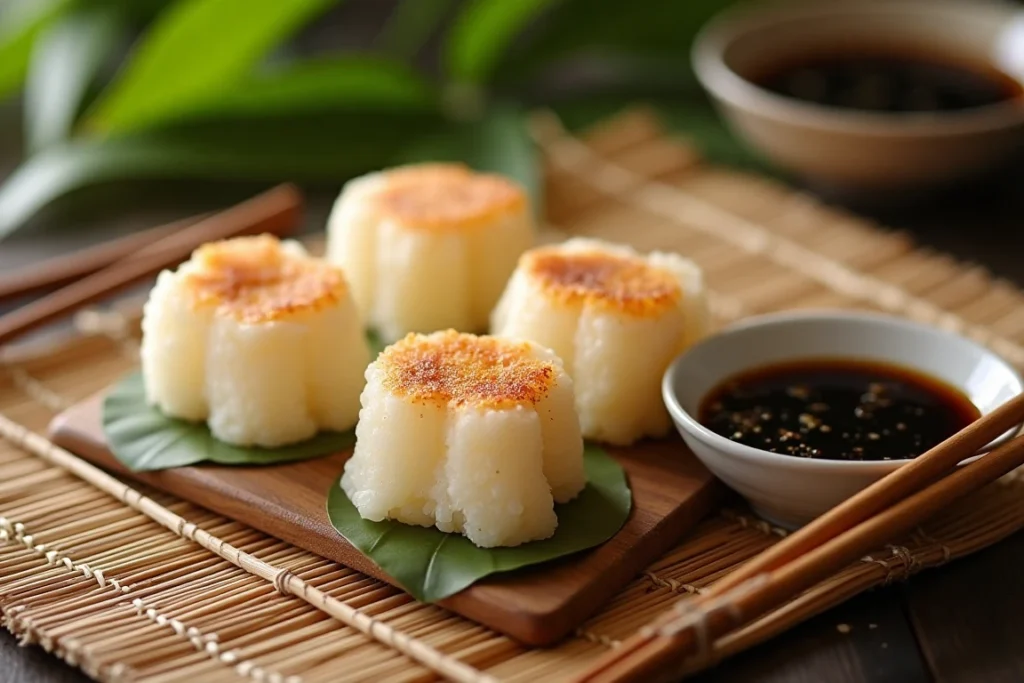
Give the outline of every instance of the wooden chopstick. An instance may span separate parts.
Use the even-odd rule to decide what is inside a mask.
[[[16,297],[68,284],[132,255],[159,241],[193,225],[210,214],[181,220],[128,235],[40,263],[25,267],[0,277],[0,302]]]
[[[1024,419],[1024,396],[1018,396],[944,442],[783,540],[769,552],[736,571],[741,578],[717,582],[707,593],[678,603],[677,608],[663,614],[588,669],[575,680],[606,683],[628,680],[658,680],[670,678],[676,665],[695,650],[710,648],[716,639],[779,606],[873,550],[901,536],[955,500],[972,493],[1024,463],[1024,436],[1015,437],[970,464],[957,468],[958,464]]]
[[[860,491],[789,536],[784,543],[776,544],[715,584],[715,591],[724,591],[758,574],[781,566],[921,489],[955,468],[959,462],[976,453],[1001,435],[1020,425],[1024,416],[1024,394],[1015,397],[872,485]]]
[[[121,260],[51,294],[0,318],[0,346],[17,336],[37,328],[80,306],[91,303],[152,276],[187,259],[195,248],[204,243],[234,236],[270,233],[280,236],[292,233],[301,223],[302,197],[296,186],[284,184],[158,240],[131,257]]]
[[[673,679],[673,665],[679,663],[697,647],[709,647],[718,637],[747,624],[770,610],[780,606],[869,552],[908,532],[955,501],[979,489],[1024,464],[1024,437],[1017,437],[848,532],[828,542],[777,570],[758,575],[714,597],[702,596],[695,600],[690,610],[682,610],[647,630],[647,637],[639,648],[631,648],[625,657],[616,657],[610,666],[599,668],[577,680],[605,683],[629,680],[657,681]]]

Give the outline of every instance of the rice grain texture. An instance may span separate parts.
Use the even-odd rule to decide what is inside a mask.
[[[409,332],[427,333],[452,328],[470,332],[486,332],[492,309],[516,265],[517,257],[533,244],[535,230],[526,191],[505,177],[474,172],[462,164],[431,163],[406,166],[365,175],[346,184],[334,205],[327,226],[327,259],[346,270],[356,303],[367,322],[386,342],[396,341]]]
[[[644,437],[660,437],[668,433],[672,425],[661,397],[661,378],[673,358],[707,334],[709,317],[701,271],[693,262],[675,254],[657,252],[644,256],[631,248],[589,238],[574,238],[560,244],[535,248],[523,254],[492,316],[491,333],[503,337],[531,340],[554,351],[574,380],[576,406],[584,437],[616,445],[628,445]]]
[[[306,254],[300,244],[265,235],[232,239],[203,245],[175,271],[162,271],[143,309],[141,362],[148,401],[170,416],[192,421],[207,421],[214,437],[230,444],[270,448],[306,440],[320,430],[348,430],[357,420],[363,375],[371,357],[361,322],[341,270]]]
[[[575,412],[572,381],[553,352],[530,342],[502,340],[447,330],[426,335],[411,334],[386,349],[367,369],[354,454],[346,464],[340,484],[363,518],[375,521],[389,519],[463,534],[480,547],[512,546],[552,536],[558,525],[553,503],[571,501],[584,487],[583,442]]]

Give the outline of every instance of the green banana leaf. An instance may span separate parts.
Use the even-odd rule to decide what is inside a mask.
[[[627,519],[632,506],[632,497],[624,470],[611,456],[596,446],[586,445],[584,456],[588,485],[574,501],[555,506],[559,525],[552,537],[514,547],[480,548],[461,535],[389,520],[374,522],[363,519],[337,482],[332,485],[327,497],[327,510],[331,523],[339,533],[418,600],[432,603],[454,594],[487,576],[552,561],[595,547],[615,535]]]

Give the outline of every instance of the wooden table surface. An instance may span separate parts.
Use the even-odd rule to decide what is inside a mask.
[[[1024,539],[1024,532],[982,552],[916,576],[909,582],[865,594],[695,678],[702,683],[818,683],[915,683],[919,681],[1009,683],[1024,679]],[[999,178],[900,207],[856,207],[860,212],[913,233],[920,242],[989,267],[994,273],[1024,285],[1024,166],[1001,174]],[[242,199],[259,188],[230,185],[171,188],[134,184],[100,189],[69,200],[0,246],[0,271],[132,230]],[[35,647],[20,648],[6,631],[0,632],[0,683],[37,683],[87,680],[83,675]],[[17,126],[13,108],[0,108],[0,153],[0,178],[5,176],[17,157]],[[321,227],[333,193],[328,190],[311,194],[308,229]]]

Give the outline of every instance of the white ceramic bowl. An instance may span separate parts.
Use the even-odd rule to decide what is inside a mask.
[[[960,389],[985,415],[1024,390],[1021,377],[1013,367],[980,344],[938,329],[882,314],[806,311],[753,317],[729,327],[698,344],[674,361],[663,378],[663,398],[681,436],[700,460],[720,480],[746,498],[756,513],[774,524],[791,529],[803,525],[909,461],[847,461],[804,458],[777,454],[740,444],[712,432],[697,421],[698,407],[707,393],[727,377],[747,369],[786,360],[841,357],[889,362],[926,373]],[[1013,436],[1011,431],[995,441]]]
[[[997,66],[1011,77],[1024,82],[1024,11],[1014,3],[991,0],[854,0],[830,2],[791,0],[752,2],[721,14],[704,26],[693,46],[693,63],[698,78],[737,135],[778,166],[822,184],[850,190],[898,192],[905,189],[929,189],[999,165],[1019,150],[1024,138],[1024,102],[1018,99],[956,112],[908,113],[867,112],[817,105],[773,93],[749,80],[757,70],[803,55],[840,46],[875,46],[957,57],[964,61]]]

